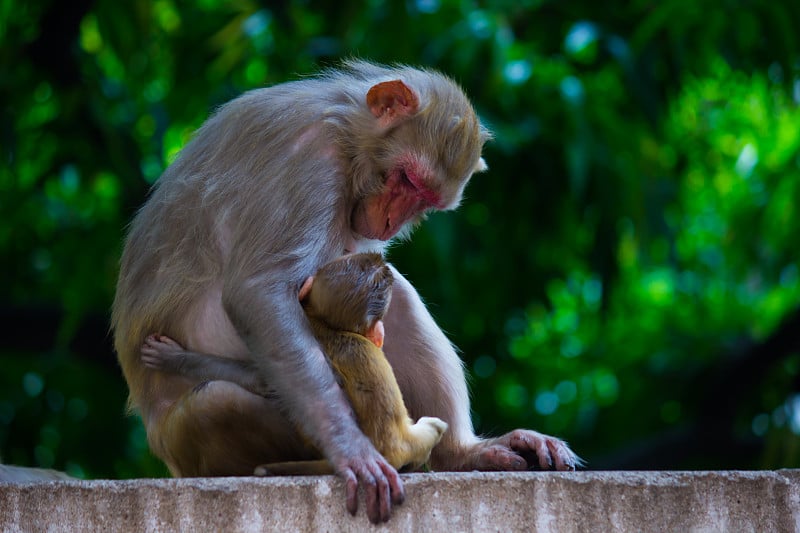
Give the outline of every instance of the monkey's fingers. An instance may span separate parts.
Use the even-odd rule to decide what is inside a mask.
[[[405,499],[405,494],[404,487],[400,478],[399,474],[396,469],[386,462],[382,462],[381,467],[389,483],[392,503],[398,505],[404,504]]]
[[[391,505],[388,493],[388,484],[384,478],[382,482],[366,469],[361,470],[357,475],[351,468],[344,472],[346,491],[346,506],[351,515],[355,515],[358,508],[358,490],[359,482],[364,485],[366,511],[370,522],[375,524],[387,521],[391,514]]]
[[[360,483],[364,488],[366,509],[369,520],[373,523],[385,522],[390,518],[392,510],[392,504],[401,504],[405,498],[404,488],[396,470],[381,457],[377,459],[357,459],[351,462],[351,466],[345,469],[341,474],[345,481],[347,510],[353,515],[357,512],[358,502],[358,487]]]
[[[148,342],[149,338],[145,340],[145,341],[142,345],[141,349],[140,350],[142,354],[153,355],[159,354],[158,353],[158,351],[153,345]]]
[[[388,481],[381,471],[376,473],[370,473],[364,476],[367,514],[372,523],[387,522],[391,515],[391,502],[389,485]]]
[[[160,369],[162,366],[162,360],[158,357],[154,355],[145,354],[143,349],[143,354],[141,358],[142,362],[147,368],[156,369]]]
[[[150,359],[157,359],[161,357],[161,352],[156,348],[148,344],[144,344],[141,348],[142,360],[146,357]]]
[[[532,452],[536,455],[539,467],[543,470],[557,469],[561,471],[574,470],[583,463],[578,456],[574,454],[566,443],[560,439],[529,430],[515,430],[508,434],[508,444],[511,449],[523,455],[528,455]]]
[[[376,461],[371,464],[368,462],[359,477],[365,489],[365,502],[368,518],[373,523],[386,522],[390,518],[392,509],[392,501],[390,484],[380,465]]]
[[[157,334],[146,336],[143,346],[147,346],[154,350],[175,352],[173,351],[183,351],[183,347],[177,342],[168,336]]]
[[[585,461],[572,451],[567,444],[567,443],[556,438],[555,441],[548,441],[548,447],[551,448],[551,455],[556,458],[556,470],[562,470],[573,471],[586,465]]]
[[[344,478],[346,491],[346,508],[351,515],[355,515],[358,508],[358,481],[356,475],[352,470],[348,469],[340,475]]]
[[[478,470],[483,471],[523,471],[527,469],[527,464],[526,460],[513,450],[507,446],[499,444],[492,444],[484,447],[479,453],[473,467]]]

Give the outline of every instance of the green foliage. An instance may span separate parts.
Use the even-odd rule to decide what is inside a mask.
[[[448,0],[321,2],[294,0],[275,6],[253,2],[153,0],[75,2],[1,1],[0,150],[0,244],[5,343],[1,343],[0,453],[5,461],[62,468],[89,477],[163,475],[163,467],[148,454],[140,422],[124,416],[125,386],[107,344],[105,327],[89,328],[94,345],[78,342],[94,318],[106,316],[112,300],[123,229],[149,188],[214,107],[250,88],[292,79],[348,56],[437,67],[462,83],[496,136],[485,152],[490,171],[475,177],[459,212],[433,215],[409,243],[394,245],[389,257],[412,280],[463,354],[470,374],[477,427],[494,433],[523,425],[566,436],[592,466],[741,467],[800,467],[799,334],[784,334],[800,307],[800,237],[796,204],[800,194],[800,51],[795,29],[800,23],[800,4],[790,1],[549,2],[542,0],[473,2]],[[710,447],[679,459],[666,454],[638,463],[636,453],[682,432]]]
[[[534,379],[499,381],[499,403],[520,416],[532,407],[541,415],[551,415],[543,425],[548,431],[563,432],[570,426],[589,435],[597,447],[612,449],[631,437],[602,431],[606,417],[617,417],[627,410],[641,434],[684,424],[697,415],[691,387],[702,371],[722,357],[741,337],[763,341],[800,302],[800,283],[796,246],[800,241],[793,199],[800,198],[800,108],[762,74],[744,75],[732,72],[722,61],[712,64],[712,76],[687,80],[667,110],[658,141],[631,139],[649,158],[654,176],[669,176],[672,184],[649,183],[670,192],[656,195],[657,210],[621,213],[617,221],[616,274],[609,284],[597,273],[577,268],[547,284],[546,298],[531,303],[524,314],[524,331],[512,336],[509,351]],[[753,431],[761,436],[773,425],[778,431],[789,422],[777,415],[769,423],[752,418],[789,409],[794,415],[794,398],[771,394],[742,404],[739,422],[755,424]],[[799,377],[797,350],[778,367],[784,372],[759,385],[786,388]],[[781,461],[800,459],[796,454]]]

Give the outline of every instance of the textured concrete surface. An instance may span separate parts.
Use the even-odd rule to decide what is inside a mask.
[[[255,479],[243,478],[154,479],[121,481],[59,481],[0,483],[0,531],[104,531],[381,531],[446,532],[473,531],[598,532],[621,531],[745,531],[800,532],[800,470],[744,472],[634,472],[405,474],[407,502],[396,510],[388,525],[370,526],[362,509],[354,518],[345,511],[343,484],[333,477]]]

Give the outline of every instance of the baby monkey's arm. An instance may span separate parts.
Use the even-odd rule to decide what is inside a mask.
[[[164,335],[151,335],[146,338],[141,350],[142,361],[147,368],[178,374],[201,382],[219,380],[232,382],[253,393],[263,396],[268,396],[273,392],[268,389],[251,362],[226,358],[214,355],[204,354],[189,351],[174,340]]]

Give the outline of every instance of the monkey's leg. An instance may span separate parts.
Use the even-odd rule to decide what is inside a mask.
[[[425,307],[419,296],[407,280],[393,268],[394,281],[392,301],[384,320],[386,340],[383,350],[391,364],[411,417],[435,416],[449,423],[449,429],[431,454],[431,467],[440,470],[523,470],[535,466],[545,469],[571,470],[580,464],[580,459],[559,439],[528,430],[516,430],[495,439],[481,439],[474,434],[469,412],[470,406],[463,365],[453,347]]]
[[[224,381],[212,381],[201,384],[186,393],[157,421],[147,428],[150,444],[155,453],[165,461],[175,476],[205,476],[252,475],[256,466],[267,463],[318,458],[318,454],[308,448],[304,439],[294,430],[294,425],[281,414],[276,401],[251,393],[233,383]]]
[[[435,417],[423,417],[410,427],[410,434],[415,438],[415,443],[419,449],[430,451],[441,439],[448,427],[447,423],[440,419]]]
[[[411,470],[417,470],[429,461],[430,455],[433,448],[441,439],[448,427],[447,423],[438,418],[432,417],[422,417],[414,424],[409,426],[407,440],[407,456],[404,460],[402,466],[406,466]]]
[[[425,416],[435,416],[447,422],[449,428],[431,454],[431,466],[436,470],[458,469],[467,459],[469,448],[480,441],[474,434],[469,411],[469,397],[462,363],[449,341],[437,325],[415,290],[405,278],[392,267],[394,279],[392,298],[388,311],[384,317],[385,335],[384,352],[392,367],[410,416],[415,419]]]

